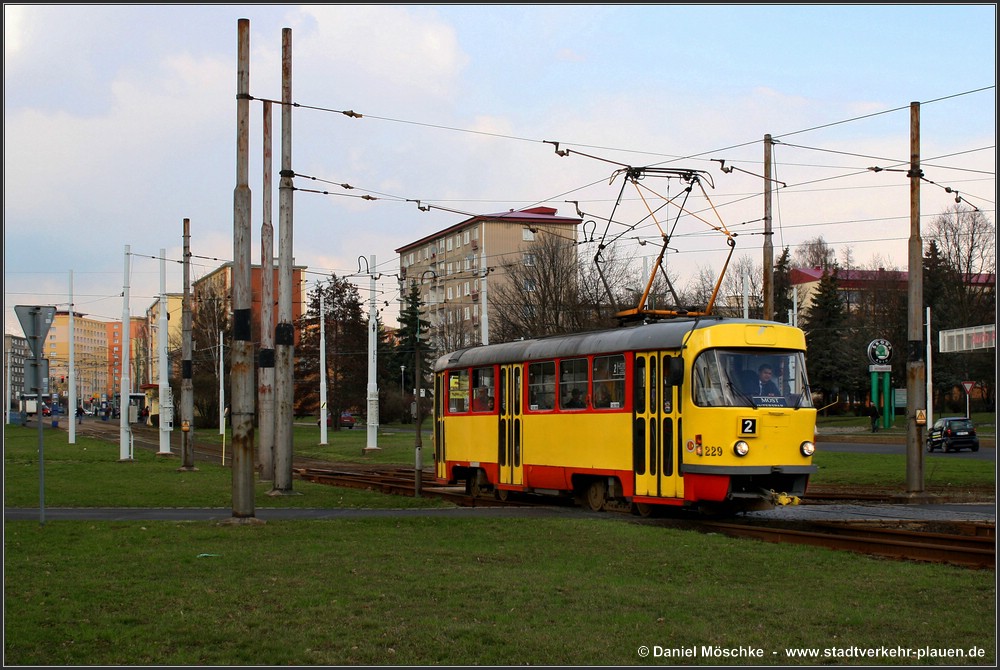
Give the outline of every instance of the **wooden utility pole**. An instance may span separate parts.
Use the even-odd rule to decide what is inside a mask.
[[[273,456],[275,431],[274,400],[275,362],[274,337],[274,286],[273,263],[272,186],[272,122],[271,101],[263,101],[263,178],[262,201],[261,250],[261,340],[258,365],[260,381],[258,391],[259,413],[259,437],[258,452],[259,478],[264,481],[274,481],[274,465]]]
[[[273,495],[290,494],[292,489],[294,377],[294,336],[292,291],[293,287],[293,211],[293,173],[291,165],[291,124],[292,116],[291,67],[291,30],[285,27],[282,31],[282,66],[281,159],[279,185],[279,267],[278,290],[278,322],[275,334],[275,390],[276,400]]]
[[[923,411],[926,407],[925,370],[923,338],[922,242],[920,232],[920,190],[922,174],[920,167],[920,111],[919,102],[910,102],[910,168],[908,174],[910,181],[910,232],[908,252],[908,263],[907,388],[907,492],[924,492],[923,449],[925,426],[917,423],[917,410]]]
[[[238,24],[237,138],[237,181],[234,193],[234,253],[231,302],[233,311],[231,372],[232,398],[230,411],[233,441],[232,474],[233,507],[232,516],[234,520],[247,520],[255,517],[254,484],[254,372],[251,327],[252,300],[251,287],[251,191],[248,183],[249,169],[249,19],[239,19]]]
[[[772,217],[771,186],[772,139],[770,134],[765,134],[764,139],[764,233],[763,256],[763,312],[762,319],[767,320],[774,320],[773,269]]]

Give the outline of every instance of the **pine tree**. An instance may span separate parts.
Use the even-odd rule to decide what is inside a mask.
[[[419,355],[421,372],[420,385],[422,389],[430,388],[431,372],[436,353],[433,345],[427,335],[431,323],[420,316],[424,305],[417,282],[413,280],[398,319],[400,326],[397,332],[397,342],[393,355],[393,368],[405,366],[404,377],[404,390],[411,395],[417,384],[415,373],[418,339],[419,337]],[[423,404],[422,409],[426,410],[427,406]]]
[[[320,294],[323,293],[328,415],[338,417],[341,412],[366,406],[368,369],[368,320],[363,313],[361,300],[357,287],[348,281],[333,274],[327,283],[320,285],[308,295],[308,308],[300,323],[300,342],[295,346],[296,370],[295,414],[302,416],[319,414],[320,361],[319,342]],[[339,428],[339,422],[333,421],[334,429]]]
[[[844,368],[847,357],[844,348],[844,334],[845,316],[843,302],[839,293],[839,285],[837,275],[837,268],[835,264],[831,271],[825,271],[814,294],[809,311],[803,320],[803,329],[806,333],[807,353],[807,368],[812,389],[822,392],[826,404],[832,401],[837,395],[845,378]]]

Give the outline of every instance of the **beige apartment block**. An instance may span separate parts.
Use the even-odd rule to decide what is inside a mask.
[[[422,302],[426,309],[424,316],[431,324],[430,337],[440,351],[489,342],[490,291],[509,280],[505,267],[513,263],[533,263],[532,247],[547,233],[575,240],[580,218],[558,216],[555,208],[540,206],[521,210],[474,216],[395,250],[399,256],[401,285],[401,300],[405,300],[414,281],[418,285]],[[576,245],[569,245],[569,253],[576,253]]]

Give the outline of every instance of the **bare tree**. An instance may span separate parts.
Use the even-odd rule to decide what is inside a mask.
[[[832,270],[836,263],[834,250],[828,245],[822,236],[808,240],[794,251],[795,262],[799,267],[816,268],[820,268],[824,270]]]
[[[578,307],[580,303],[577,258],[574,241],[552,234],[543,234],[518,258],[511,259],[501,267],[501,276],[491,281],[492,301],[491,329],[497,341],[508,341],[524,337],[537,337],[579,330]]]
[[[955,325],[954,327],[980,325],[991,322],[995,317],[996,231],[994,224],[978,209],[965,209],[959,204],[955,204],[948,212],[937,217],[931,222],[929,238],[936,243],[942,257],[959,275],[968,288],[957,296],[961,302],[958,313],[966,316],[970,322]],[[983,286],[979,280],[984,275],[993,275],[993,289]]]
[[[741,255],[728,266],[720,290],[722,295],[717,299],[716,306],[714,310],[716,314],[731,316],[743,316],[744,277],[747,279],[748,318],[762,318],[763,312],[763,269],[762,265],[755,263],[749,255]]]
[[[698,270],[694,277],[689,281],[684,290],[684,299],[688,304],[696,307],[701,310],[705,309],[711,299],[717,280],[714,270],[709,266],[699,266]]]

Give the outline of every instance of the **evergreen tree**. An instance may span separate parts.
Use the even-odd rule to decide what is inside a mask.
[[[428,338],[429,322],[421,317],[423,306],[419,288],[416,281],[412,281],[402,309],[398,318],[400,326],[397,332],[397,343],[393,353],[392,368],[397,369],[405,365],[403,377],[404,391],[411,399],[417,384],[415,374],[418,338],[421,374],[419,386],[423,389],[430,389],[432,365],[436,355],[433,344]],[[422,404],[422,410],[426,411],[429,404]]]
[[[843,304],[840,294],[836,268],[835,264],[831,270],[824,272],[807,314],[803,320],[803,329],[806,333],[807,353],[807,367],[810,383],[814,391],[820,391],[824,399],[824,405],[829,404],[837,396],[845,379],[844,368],[847,357],[844,348],[844,336],[845,316]]]
[[[324,323],[328,416],[339,417],[341,412],[367,407],[368,351],[368,320],[363,313],[361,300],[357,287],[345,279],[332,274],[328,282],[320,285],[308,294],[308,306],[299,323],[300,340],[295,349],[295,399],[295,414],[299,416],[319,415],[320,361],[319,342],[320,296],[322,292],[324,303]],[[331,423],[335,430],[340,426],[336,420]]]

